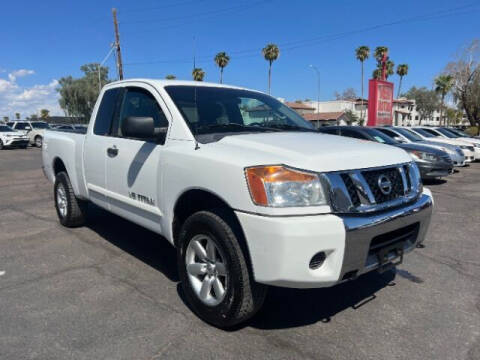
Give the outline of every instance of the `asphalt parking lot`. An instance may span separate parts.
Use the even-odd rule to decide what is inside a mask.
[[[155,359],[168,358],[191,359],[301,359],[480,359],[480,163],[474,164],[449,177],[446,182],[440,181],[428,185],[434,194],[436,205],[425,248],[412,252],[397,269],[383,274],[373,273],[330,289],[300,290],[272,288],[261,312],[245,326],[234,331],[225,332],[206,325],[193,315],[184,303],[178,285],[174,250],[166,240],[125,220],[92,207],[87,227],[68,230],[59,225],[53,205],[52,188],[41,172],[41,152],[37,149],[0,151],[0,359]]]

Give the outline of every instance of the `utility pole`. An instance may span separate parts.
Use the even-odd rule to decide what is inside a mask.
[[[320,73],[319,69],[315,66],[311,64],[308,66],[313,70],[314,70],[317,76],[317,114],[321,113],[320,112],[319,109],[320,111]]]
[[[114,7],[112,10],[114,27],[115,35],[115,46],[117,57],[117,67],[119,80],[123,80],[123,68],[121,54],[120,42],[119,35],[117,17],[117,11]]]

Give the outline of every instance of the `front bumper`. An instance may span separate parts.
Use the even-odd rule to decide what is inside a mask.
[[[28,146],[29,142],[28,138],[8,138],[4,140],[4,146],[7,147],[23,147]]]
[[[275,217],[258,215],[236,211],[246,239],[251,259],[255,280],[261,283],[285,287],[302,288],[311,288],[328,287],[380,267],[377,257],[371,248],[372,240],[384,239],[392,234],[396,235],[404,229],[414,229],[413,235],[405,239],[403,252],[410,252],[417,243],[423,242],[429,225],[434,201],[429,190],[425,189],[423,194],[413,203],[400,208],[369,215],[338,215],[328,214],[322,215]],[[313,270],[309,266],[312,257],[322,251],[327,255],[323,265]],[[395,258],[395,254],[387,254],[390,261]]]
[[[422,179],[432,179],[441,177],[445,177],[452,173],[453,167],[453,163],[441,162],[416,162],[419,168]]]

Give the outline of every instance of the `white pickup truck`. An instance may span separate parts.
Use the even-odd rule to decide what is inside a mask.
[[[215,326],[226,328],[247,320],[262,306],[268,285],[299,288],[329,287],[375,269],[386,270],[402,260],[404,254],[423,241],[430,221],[433,203],[430,191],[422,186],[417,166],[405,151],[391,146],[319,133],[298,114],[275,99],[260,92],[234,87],[200,82],[147,80],[139,79],[111,83],[104,87],[95,106],[86,135],[67,132],[46,131],[43,149],[43,168],[46,175],[54,184],[54,198],[59,221],[68,228],[84,224],[88,201],[160,234],[177,248],[179,274],[186,300],[197,315]]]

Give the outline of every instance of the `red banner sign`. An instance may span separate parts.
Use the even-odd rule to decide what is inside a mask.
[[[393,83],[375,79],[371,79],[369,82],[368,116],[367,126],[393,125],[393,115],[392,111],[393,107]]]

